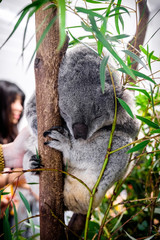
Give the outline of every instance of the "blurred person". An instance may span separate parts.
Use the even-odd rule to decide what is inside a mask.
[[[26,149],[25,146],[25,142],[28,138],[30,135],[30,133],[28,127],[25,127],[18,135],[13,142],[6,144],[0,145],[0,173],[3,172],[4,168],[22,168],[23,162],[23,157],[25,153]],[[0,205],[1,210],[0,214],[0,218],[3,218],[4,214],[4,213],[12,198],[11,195],[6,195],[1,201],[1,207]],[[6,174],[2,174],[4,175],[1,175],[0,188],[3,188],[6,184]],[[12,183],[13,180],[13,177],[9,179]]]
[[[22,117],[23,113],[24,104],[25,96],[24,92],[14,83],[8,81],[2,80],[0,80],[0,143],[3,144],[12,142],[16,137],[18,134],[18,124]]]
[[[14,83],[9,81],[4,80],[0,80],[0,144],[6,144],[11,143],[15,139],[18,134],[18,124],[22,118],[24,106],[25,96],[24,92]],[[3,209],[4,210],[6,206],[7,200],[9,204],[9,202],[13,193],[13,185],[8,183],[14,183],[14,178],[15,178],[21,174],[17,173],[13,175],[11,174],[1,174],[0,177],[0,187],[4,187],[8,184],[9,184],[9,188],[5,189],[6,191],[11,193],[7,198],[3,196],[1,198]],[[10,223],[12,220],[13,212],[11,209],[10,214]],[[0,233],[2,233],[3,232],[2,227],[3,225],[1,221],[0,224]],[[4,213],[4,211],[3,210],[2,213],[2,217]],[[9,169],[5,169],[6,171],[11,170]]]

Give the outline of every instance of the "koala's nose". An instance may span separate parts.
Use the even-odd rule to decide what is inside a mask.
[[[88,130],[88,126],[83,123],[74,123],[76,124],[72,124],[74,125],[72,126],[75,139],[77,139],[81,138],[85,140],[87,137]]]

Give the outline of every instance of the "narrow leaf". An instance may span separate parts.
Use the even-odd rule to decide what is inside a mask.
[[[59,21],[60,25],[59,26],[60,36],[60,40],[58,48],[59,51],[63,46],[66,38],[65,27],[65,19],[66,13],[65,0],[61,0],[59,1],[58,1],[59,17]]]
[[[18,233],[18,218],[17,211],[13,200],[12,202],[14,210],[14,218],[15,222],[16,232],[15,230],[16,239],[19,240]]]
[[[132,240],[137,240],[135,238],[130,235],[124,230],[124,231],[128,237]]]
[[[89,26],[85,25],[82,21],[81,24],[81,25],[84,30],[88,32],[92,32],[92,30]]]
[[[151,140],[146,140],[138,144],[132,148],[127,151],[127,153],[132,153],[140,150],[147,146],[147,145],[150,141]]]
[[[153,92],[151,84],[150,83],[151,95],[151,99],[153,111],[154,115],[155,115],[154,101],[153,98]]]
[[[95,21],[94,16],[93,18],[90,14],[89,17],[89,18],[91,22],[93,31],[96,33],[96,38],[97,36],[98,40],[102,42],[102,43],[113,56],[123,67],[126,73],[130,76],[135,80],[136,80],[134,75],[131,69],[129,69],[123,61],[118,55],[112,47],[111,45],[101,33],[98,29],[98,28]]]
[[[81,12],[87,14],[88,14],[93,17],[97,17],[103,20],[105,19],[102,15],[92,11],[93,10],[83,8],[81,7],[76,7],[77,12]]]
[[[21,15],[15,25],[12,31],[8,37],[5,41],[0,47],[0,49],[5,45],[14,33],[17,29],[24,18],[28,11],[27,9],[25,12],[24,10],[21,14]]]
[[[146,69],[147,69],[146,65],[137,55],[132,52],[128,50],[123,50],[121,51],[126,52],[124,53],[130,56],[130,57],[134,59],[134,60],[140,64]]]
[[[157,129],[150,132],[152,134],[157,134],[155,133],[160,134],[160,129]]]
[[[132,69],[133,74],[138,77],[145,79],[155,84],[156,84],[156,82],[146,75],[142,73]],[[128,74],[125,69],[121,68],[119,68],[118,71],[120,71],[124,73]]]
[[[120,13],[119,12],[119,8],[117,8],[115,10],[116,15],[115,16],[115,23],[116,29],[118,34],[120,34],[119,23],[119,19]],[[117,7],[119,7],[121,4],[122,0],[118,0],[117,3]]]
[[[127,85],[126,89],[137,91],[144,93],[143,94],[147,96],[147,99],[148,97],[150,101],[151,99],[151,98],[149,94],[145,89],[141,88],[135,86],[135,87],[130,86],[128,87]]]
[[[139,47],[142,52],[146,55],[148,55],[148,53],[146,49],[142,47],[144,46],[140,45]],[[160,58],[157,57],[152,54],[151,57],[152,60],[160,61]],[[153,53],[154,53],[154,52],[153,51]]]
[[[117,98],[122,107],[124,108],[131,117],[132,118],[134,119],[134,116],[130,108],[126,102],[119,98]]]
[[[155,235],[155,234],[151,236],[144,239],[145,240],[151,240]]]
[[[28,212],[31,212],[30,206],[27,200],[23,194],[21,193],[23,192],[19,192],[20,197],[22,200]]]
[[[105,87],[105,77],[106,67],[109,57],[110,56],[104,56],[101,62],[100,69],[100,79],[102,91],[102,93],[104,93]]]
[[[4,239],[7,240],[12,240],[12,235],[9,222],[8,218],[5,214],[3,218],[3,223],[4,235]]]
[[[158,125],[158,124],[155,123],[151,121],[146,118],[136,115],[136,118],[147,124],[149,126],[153,128],[158,129],[160,128]]]

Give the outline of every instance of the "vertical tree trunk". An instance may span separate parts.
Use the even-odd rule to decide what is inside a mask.
[[[53,26],[50,31],[46,36],[39,48],[37,54],[35,61],[36,92],[37,115],[38,123],[38,145],[39,153],[42,159],[42,163],[45,168],[51,168],[62,169],[62,158],[60,152],[59,152],[48,147],[44,146],[44,141],[43,132],[47,130],[53,126],[59,126],[61,122],[58,105],[58,99],[57,86],[58,72],[60,63],[62,56],[62,52],[57,52],[57,48],[59,41],[59,30],[58,19]],[[59,222],[59,221],[52,216],[51,209],[58,218],[63,221],[63,180],[62,176],[59,172],[51,171],[49,172],[45,171],[40,174],[40,236],[41,240],[60,240],[64,239],[64,231],[63,227]],[[36,14],[36,29],[38,28],[44,19],[47,15],[49,16],[39,31],[37,32],[36,37],[37,41],[39,40],[44,30],[53,17],[56,17],[57,11],[52,9],[44,10],[40,9]]]

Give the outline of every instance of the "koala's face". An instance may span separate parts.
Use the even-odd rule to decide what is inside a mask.
[[[85,48],[85,52],[81,49],[67,53],[61,65],[59,75],[59,84],[58,88],[59,94],[59,104],[61,115],[65,121],[69,130],[71,135],[75,137],[75,139],[81,138],[85,139],[92,136],[96,131],[105,126],[112,124],[114,116],[114,97],[113,88],[111,83],[109,74],[106,73],[106,89],[103,95],[100,84],[100,78],[99,74],[100,64],[100,60],[98,56],[90,50]]]
[[[82,90],[82,89],[77,86],[74,86],[74,89],[70,89],[70,91],[67,91],[67,95],[59,95],[59,104],[61,115],[65,121],[70,132],[73,137],[77,138],[81,138],[85,139],[92,136],[96,131],[105,126],[112,124],[114,116],[114,100],[113,95],[107,94],[102,94],[100,87],[93,90],[87,87]],[[98,86],[94,86],[95,89]]]

